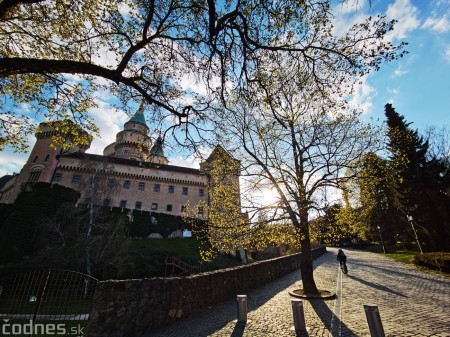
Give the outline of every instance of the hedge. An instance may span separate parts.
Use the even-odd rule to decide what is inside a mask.
[[[447,273],[450,273],[450,253],[438,252],[434,252],[430,253],[418,254],[414,256],[413,263],[418,266],[423,266],[433,270],[436,270]]]

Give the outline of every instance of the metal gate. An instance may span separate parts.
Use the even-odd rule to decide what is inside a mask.
[[[64,270],[43,270],[18,273],[0,279],[0,335],[23,336],[79,336],[83,334],[83,329],[89,317],[95,288],[99,280],[85,274]]]

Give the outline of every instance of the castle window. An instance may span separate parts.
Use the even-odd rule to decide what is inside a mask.
[[[127,202],[127,200],[121,200],[120,202],[120,206],[118,207],[122,208],[126,208]]]
[[[125,155],[129,153],[129,150],[127,149],[125,149],[124,152]]]
[[[131,182],[129,181],[125,181],[123,185],[124,190],[125,189],[129,189],[131,184]]]
[[[188,195],[188,187],[183,187],[182,191],[182,195]]]
[[[144,191],[145,189],[145,183],[141,182],[139,182],[138,186],[138,190]]]
[[[181,207],[181,212],[185,212],[186,211],[186,207],[187,206],[183,205]]]
[[[157,210],[158,208],[158,203],[152,203],[151,206],[151,210]]]
[[[166,211],[168,212],[172,212],[172,205],[170,204],[169,203],[166,207]]]
[[[136,209],[140,210],[142,207],[142,202],[140,201],[136,201],[135,208]]]
[[[155,184],[154,187],[154,192],[160,192],[160,184]]]
[[[49,153],[48,156],[47,154],[44,160],[44,162],[48,162],[48,161],[50,157]]]
[[[35,156],[34,160],[33,158],[33,163],[36,163],[39,157],[40,156]]]
[[[79,175],[74,175],[72,178],[72,184],[79,184],[81,180],[81,176]]]
[[[168,193],[174,193],[174,187],[175,186],[172,185],[168,186]]]
[[[62,173],[56,173],[54,176],[53,181],[54,183],[58,183],[61,182],[62,178]]]
[[[115,187],[116,183],[115,179],[109,179],[107,184],[108,188],[112,188]]]
[[[204,197],[204,189],[199,189],[199,197]]]
[[[29,182],[33,183],[38,181],[42,170],[42,168],[38,167],[40,168],[33,168],[31,172],[28,181]]]
[[[199,215],[203,215],[204,211],[203,207],[198,207],[198,213]]]

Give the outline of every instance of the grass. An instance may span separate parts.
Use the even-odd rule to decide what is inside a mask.
[[[129,249],[136,252],[147,253],[151,251],[155,252],[164,253],[168,255],[173,255],[190,260],[200,260],[200,255],[198,249],[198,243],[196,240],[185,238],[175,238],[173,239],[153,239],[131,240],[129,242]]]
[[[383,249],[381,244],[374,244],[366,247],[365,248],[366,251],[370,251],[376,253],[382,254],[389,258],[406,264],[413,265],[413,261],[414,255],[415,255],[419,252],[397,248],[399,247],[386,247],[387,253],[388,254],[384,254]]]

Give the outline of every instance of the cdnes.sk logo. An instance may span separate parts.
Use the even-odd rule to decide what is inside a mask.
[[[3,322],[1,322],[1,336],[27,335],[62,336],[69,335],[73,335],[82,336],[83,334],[84,327],[80,325],[67,327],[66,323],[37,323],[30,320],[26,323],[20,322],[14,322],[9,319],[3,319]]]

